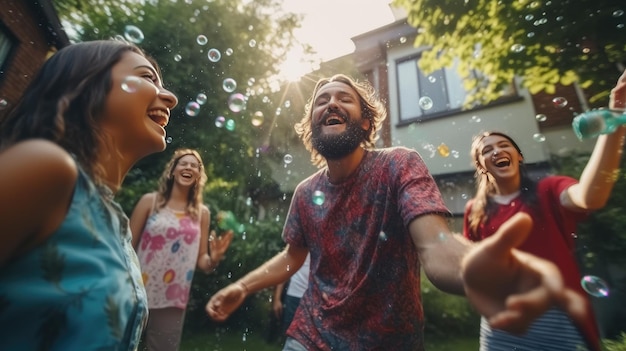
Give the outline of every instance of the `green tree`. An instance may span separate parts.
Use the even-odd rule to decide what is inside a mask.
[[[219,199],[220,206],[232,208],[237,206],[250,195],[254,196],[257,189],[276,189],[269,166],[260,159],[255,151],[260,145],[258,129],[251,124],[252,115],[258,111],[268,116],[276,109],[266,96],[272,91],[272,81],[285,54],[294,43],[293,30],[299,23],[299,16],[280,12],[279,4],[276,0],[244,1],[217,0],[209,1],[185,1],[55,0],[56,5],[64,23],[70,23],[75,42],[121,36],[135,42],[158,61],[164,74],[165,85],[177,94],[180,103],[173,111],[167,130],[170,143],[167,150],[173,150],[179,147],[191,147],[199,150],[207,166],[209,199]],[[129,173],[119,199],[126,210],[130,210],[140,193],[152,187],[171,151],[167,151],[144,159]],[[240,110],[229,108],[229,99],[233,93],[241,93],[244,99],[239,106]],[[198,94],[204,94],[204,103],[194,115],[185,111],[188,104],[199,104]],[[237,87],[232,91],[226,91],[224,84],[225,79],[232,79]],[[217,50],[220,59],[208,58],[210,50]],[[223,116],[226,126],[217,127],[215,120]]]
[[[626,7],[622,0],[566,0],[562,1],[532,0],[501,1],[497,0],[394,0],[393,4],[407,10],[409,23],[419,29],[414,45],[430,47],[419,62],[421,68],[426,72],[452,65],[458,58],[458,70],[468,91],[473,92],[466,102],[469,106],[476,102],[489,102],[498,98],[502,90],[516,76],[522,77],[524,86],[532,93],[543,91],[553,94],[558,84],[569,85],[577,80],[590,96],[591,103],[606,101],[608,92],[626,63]],[[479,72],[478,78],[473,72]]]

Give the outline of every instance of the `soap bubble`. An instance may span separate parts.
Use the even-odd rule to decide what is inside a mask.
[[[144,35],[142,31],[138,27],[131,25],[126,25],[124,29],[124,38],[130,42],[137,44],[141,43],[144,39]]]
[[[602,279],[596,276],[590,275],[586,275],[581,280],[581,285],[584,290],[589,294],[595,297],[607,297],[609,294],[609,288],[607,283]]]

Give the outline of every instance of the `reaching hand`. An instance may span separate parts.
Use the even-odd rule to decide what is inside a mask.
[[[476,244],[465,257],[462,264],[462,272],[467,297],[481,315],[485,316],[492,327],[515,333],[524,333],[535,319],[554,306],[560,307],[576,321],[585,320],[585,301],[583,297],[565,286],[558,267],[551,262],[533,255],[514,249],[524,242],[533,225],[531,217],[524,213],[518,213],[501,226],[494,235]]]
[[[609,106],[610,109],[623,110],[626,108],[626,69],[618,80],[615,87],[611,90]]]
[[[226,233],[218,237],[213,229],[209,236],[210,253],[212,258],[215,257],[219,260],[224,255],[233,239],[234,235],[232,230],[227,231]]]
[[[208,314],[213,320],[220,321],[224,321],[242,304],[246,297],[247,291],[243,285],[238,283],[233,283],[220,290],[215,294],[211,298],[207,304],[205,309]]]

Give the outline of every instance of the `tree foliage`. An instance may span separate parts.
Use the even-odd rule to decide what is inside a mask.
[[[264,130],[251,124],[252,115],[256,112],[271,116],[275,109],[274,103],[268,96],[272,89],[272,81],[286,53],[295,41],[292,32],[299,24],[299,17],[293,14],[279,12],[279,3],[274,0],[246,1],[217,0],[191,1],[154,0],[150,1],[98,0],[54,0],[64,23],[70,24],[75,41],[102,39],[120,36],[135,42],[158,62],[163,72],[164,84],[178,96],[179,104],[173,111],[167,130],[170,143],[166,152],[153,155],[141,161],[129,174],[119,198],[125,209],[130,210],[141,190],[145,190],[147,184],[157,179],[172,151],[180,147],[191,147],[199,150],[207,167],[209,179],[207,186],[208,199],[217,198],[221,203],[212,202],[215,206],[233,208],[249,197],[262,195],[255,189],[264,189],[274,195],[277,186],[271,178],[271,170],[255,151],[260,145]],[[243,110],[239,111],[229,108],[229,97],[237,92],[244,96]],[[198,94],[204,94],[206,100],[195,115],[186,112],[187,103],[198,103]],[[233,91],[225,91],[224,82],[227,78],[233,79],[238,87]],[[222,57],[210,61],[208,54],[211,49],[217,49]],[[230,128],[216,126],[216,119],[221,116]],[[142,40],[128,31],[134,27],[140,30]]]
[[[626,63],[626,6],[622,0],[565,0],[561,1],[543,0],[394,0],[393,4],[407,10],[409,23],[419,29],[414,45],[430,47],[419,62],[420,68],[428,72],[458,63],[458,70],[470,94],[466,103],[470,105],[476,102],[489,102],[498,98],[503,88],[510,84],[514,76],[522,77],[524,86],[532,93],[543,91],[552,95],[558,85],[569,85],[577,81],[586,90],[592,103],[607,100],[607,94]]]

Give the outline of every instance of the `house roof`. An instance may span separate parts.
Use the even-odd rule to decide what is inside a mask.
[[[51,0],[36,0],[27,2],[34,14],[39,20],[39,26],[43,27],[49,45],[53,46],[59,49],[65,46],[70,45],[70,41],[66,33],[61,24],[60,20]]]

